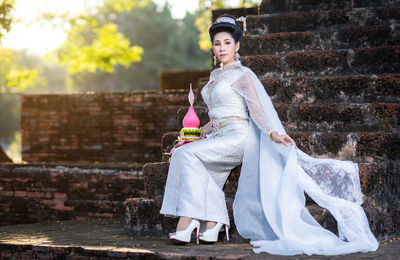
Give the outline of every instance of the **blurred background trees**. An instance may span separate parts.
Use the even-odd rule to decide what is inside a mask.
[[[196,15],[188,13],[183,19],[174,19],[168,6],[164,5],[161,9],[152,1],[130,1],[136,3],[129,8],[117,5],[115,1],[107,1],[91,15],[80,19],[79,23],[71,18],[69,23],[73,25],[68,32],[68,37],[65,43],[57,52],[59,60],[69,65],[69,80],[66,88],[70,91],[124,91],[154,89],[159,89],[158,75],[162,70],[171,69],[198,69],[208,67],[209,54],[198,47],[197,39],[198,31],[194,25]],[[133,50],[136,56],[131,58],[124,53],[120,57],[127,59],[110,65],[108,70],[93,64],[97,59],[89,58],[87,67],[83,66],[74,66],[75,62],[82,64],[78,57],[98,57],[100,62],[108,57],[101,57],[105,52],[91,53],[91,56],[85,55],[82,47],[92,44],[99,39],[95,30],[103,31],[106,27],[116,29],[121,33],[120,37],[134,45]],[[105,38],[110,39],[116,38],[109,29]],[[107,46],[108,51],[116,46]],[[72,55],[76,51],[76,56]]]
[[[64,28],[66,39],[59,47],[45,55],[39,55],[28,51],[2,47],[1,42],[17,21],[12,15],[18,0],[0,0],[0,143],[18,162],[20,151],[20,107],[19,94],[24,93],[71,93],[93,91],[129,91],[159,89],[159,73],[164,70],[177,69],[210,69],[210,46],[208,35],[208,28],[211,24],[211,9],[246,7],[257,5],[260,1],[250,0],[227,1],[223,0],[199,0],[197,10],[179,19],[173,17],[168,3],[161,6],[152,0],[92,0],[97,4],[77,14],[64,13],[60,14],[44,12],[37,15],[36,19],[30,23],[39,23],[56,28]]]

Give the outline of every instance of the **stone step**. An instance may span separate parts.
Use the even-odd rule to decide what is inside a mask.
[[[276,104],[274,105],[285,128],[289,132],[320,131],[335,131],[339,132],[358,131],[395,131],[399,128],[400,108],[400,104],[392,103],[351,103],[347,104],[343,103],[313,104],[298,104]],[[205,124],[209,120],[206,107],[195,110],[199,117],[203,119],[201,121],[201,126]],[[188,109],[188,107],[180,109],[178,115],[179,121],[182,121],[183,117]]]
[[[400,159],[393,160],[384,158],[375,158],[373,162],[364,162],[358,163],[359,168],[361,186],[364,197],[364,208],[370,221],[371,228],[376,235],[382,238],[388,238],[400,225],[397,217],[400,212],[400,186],[397,185],[400,180],[398,173],[400,169]],[[129,234],[133,236],[165,236],[169,232],[173,232],[176,226],[177,220],[173,218],[168,218],[158,213],[161,207],[163,194],[168,172],[169,163],[147,163],[143,169],[144,173],[146,194],[147,198],[133,198],[127,199],[125,203],[126,209],[126,227]],[[240,174],[240,165],[232,170],[223,189],[226,198],[232,226],[230,231],[230,235],[234,242],[242,241],[240,237],[235,230],[232,214],[232,204],[236,191]],[[317,207],[313,201],[307,198],[307,207],[313,215],[321,223],[326,227],[331,229],[335,227],[335,223],[327,211]]]
[[[136,237],[156,237],[167,238],[169,232],[175,232],[178,219],[160,214],[160,209],[162,204],[162,200],[158,199],[138,198],[126,199],[125,205],[126,207],[126,230],[129,236]],[[400,226],[396,218],[396,214],[400,213],[399,209],[391,208],[385,212],[381,212],[372,205],[364,202],[363,207],[367,216],[371,230],[378,239],[384,240],[397,235],[396,228]],[[337,234],[336,222],[329,211],[316,205],[306,205],[306,207],[317,221],[324,227]],[[227,199],[227,206],[230,219],[230,227],[229,232],[230,242],[238,243],[249,242],[241,237],[237,230],[234,222],[232,209],[233,199]],[[220,232],[220,238],[225,235]],[[200,230],[203,231],[203,225]],[[192,241],[195,239],[192,236]]]
[[[0,164],[0,225],[22,223],[33,223],[45,219],[52,219],[63,220],[78,217],[103,217],[112,218],[120,216],[124,211],[123,203],[126,199],[134,196],[139,197],[144,195],[144,182],[142,166],[130,166],[116,165],[112,166],[96,165],[69,165],[14,164]]]
[[[399,158],[398,152],[400,149],[400,132],[349,132],[345,133],[331,132],[304,132],[288,133],[296,142],[297,146],[305,152],[311,155],[326,158],[339,158],[353,160],[362,162],[370,160],[376,157]]]
[[[348,26],[340,28],[323,28],[315,31],[287,32],[280,32],[261,35],[246,35],[241,38],[241,45],[240,54],[244,56],[248,56],[264,54],[279,54],[284,52],[297,51],[322,50],[343,49],[347,49],[363,47],[371,47],[389,45],[400,45],[400,24],[397,22],[392,24],[367,26]]]
[[[396,0],[317,0],[287,0],[283,1],[279,0],[263,0],[259,7],[259,14],[266,14],[283,12],[294,11],[305,11],[320,10],[343,9],[353,8],[370,7],[389,7],[399,5],[400,1]]]
[[[278,78],[269,78],[261,79],[262,84],[274,103],[372,103],[376,102],[385,103],[400,103],[400,74],[395,74],[367,75],[332,76],[326,77],[297,77],[280,79]],[[196,95],[196,104],[199,106],[206,106],[200,93],[205,83],[200,86]]]
[[[397,131],[393,132],[312,132],[287,132],[295,140],[298,147],[303,151],[317,157],[323,157],[345,159],[354,160],[360,162],[376,157],[399,158],[400,144],[400,132]],[[165,143],[164,142],[163,151],[168,152],[172,146]],[[167,162],[169,158],[168,156],[164,156],[163,161]],[[168,134],[173,135],[173,133]]]
[[[348,104],[342,104],[322,104],[276,105],[281,119],[283,120],[286,131],[291,132],[320,131],[333,131],[337,132],[358,131],[383,131],[391,132],[399,129],[400,109],[400,104],[384,103]]]
[[[400,181],[400,176],[396,173],[400,168],[400,160],[398,159],[393,160],[380,158],[376,158],[374,162],[362,162],[358,163],[360,173],[360,177],[362,192],[368,197],[376,199],[374,194],[383,193],[390,191],[391,194],[396,195],[400,195],[400,187],[393,185],[399,181]],[[162,199],[168,174],[169,162],[159,162],[157,163],[149,163],[144,167],[145,183],[145,196],[152,199]],[[232,200],[235,196],[241,169],[241,165],[232,170],[223,188],[226,198],[231,198]],[[377,189],[377,186],[385,187],[385,190]]]
[[[177,132],[168,132],[163,135],[161,139],[161,152],[162,156],[161,161],[164,162],[168,162],[170,157],[167,153],[169,153],[173,147],[176,142],[179,135],[179,132],[175,131]]]
[[[222,237],[216,244],[205,244],[195,245],[194,240],[185,245],[177,246],[171,243],[168,238],[148,237],[130,237],[125,233],[123,221],[91,219],[89,220],[49,221],[33,224],[2,227],[0,234],[0,259],[85,259],[89,260],[128,259],[135,259],[158,260],[162,259],[199,260],[229,259],[240,260],[260,259],[279,260],[311,259],[315,260],[338,259],[344,260],[365,259],[395,259],[400,253],[400,241],[396,237],[392,240],[380,243],[378,250],[374,252],[343,255],[337,257],[317,256],[310,257],[305,255],[287,256],[271,255],[266,253],[255,255],[252,250],[252,246],[248,243],[237,243],[221,241]]]
[[[384,103],[400,103],[400,74],[383,74],[379,75],[342,76],[320,77],[298,77],[282,79],[270,78],[260,80],[274,103],[373,103],[377,102]]]
[[[290,52],[279,55],[263,55],[245,56],[241,58],[243,64],[253,70],[256,75],[261,78],[282,78],[302,76],[311,76],[315,77],[322,76],[355,75],[394,73],[400,72],[400,46],[379,46],[381,47],[363,48],[340,50],[318,50],[299,52]]]
[[[126,229],[129,236],[136,237],[156,237],[167,238],[169,232],[175,232],[177,223],[177,218],[167,217],[164,215],[160,214],[160,210],[162,203],[162,199],[134,198],[130,199],[127,199],[125,203],[126,209]],[[336,233],[336,225],[335,221],[329,212],[317,206],[311,205],[306,207],[310,209],[310,213],[325,227]],[[230,227],[229,232],[230,242],[237,243],[249,242],[240,236],[236,229],[233,219],[233,214],[232,209],[233,199],[226,199],[230,221]],[[220,240],[221,236],[225,237],[224,233],[220,233]],[[201,232],[203,232],[204,226],[201,227]],[[192,241],[195,239],[192,236]]]
[[[396,20],[400,19],[400,6],[389,6],[387,7],[377,7],[338,9],[333,9],[325,11],[316,9],[311,11],[302,12],[296,11],[285,12],[274,14],[250,15],[246,17],[247,27],[248,34],[264,35],[270,33],[287,32],[313,31],[322,28],[339,28],[345,26],[357,26],[390,25],[397,22]]]

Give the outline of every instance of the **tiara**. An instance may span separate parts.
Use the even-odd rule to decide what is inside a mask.
[[[242,16],[236,19],[236,20],[230,17],[223,16],[223,17],[218,18],[215,22],[215,24],[220,23],[228,23],[236,25],[236,22],[234,21],[238,21],[243,23],[244,31],[248,31],[246,29],[246,18]]]
[[[221,17],[217,19],[215,23],[226,23],[235,24],[236,26],[235,20],[233,18],[227,17]]]

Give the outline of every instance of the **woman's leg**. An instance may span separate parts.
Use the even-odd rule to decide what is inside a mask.
[[[180,217],[178,223],[176,230],[177,231],[181,231],[186,229],[190,224],[192,220],[192,218],[186,217]],[[172,235],[176,233],[174,233],[169,233],[169,235]]]
[[[214,228],[216,226],[217,222],[207,221],[206,224],[206,230]],[[201,235],[203,235],[203,233],[198,234]]]
[[[181,216],[178,223],[177,231],[184,230],[189,226],[193,218],[200,220],[207,221],[205,229],[212,229],[218,222],[229,225],[229,218],[225,200],[225,195],[222,188],[231,170],[238,165],[242,161],[243,153],[243,144],[246,140],[248,127],[246,122],[241,123],[243,127],[237,125],[227,126],[221,132],[219,136],[190,143],[175,151],[172,156],[167,179],[162,206],[160,213],[168,215]]]

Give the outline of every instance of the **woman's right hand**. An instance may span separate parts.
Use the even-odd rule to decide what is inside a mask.
[[[272,132],[271,132],[270,136],[273,142],[274,141],[276,143],[281,143],[285,145],[287,147],[290,142],[297,150],[297,147],[295,141],[288,135],[281,135],[277,133],[279,132],[274,131]]]

